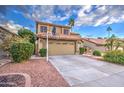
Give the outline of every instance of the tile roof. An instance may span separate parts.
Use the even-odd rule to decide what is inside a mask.
[[[66,35],[53,35],[55,36],[52,35],[47,36],[49,37],[49,39],[64,40],[81,40],[81,37],[75,36],[68,35],[70,36]],[[36,37],[42,38],[46,38],[46,35],[41,33],[36,35],[38,36]]]
[[[81,35],[78,33],[74,32],[70,32],[70,34],[75,35]]]
[[[106,41],[106,39],[102,39],[92,38],[82,38],[82,41],[88,41],[97,45],[104,45]]]

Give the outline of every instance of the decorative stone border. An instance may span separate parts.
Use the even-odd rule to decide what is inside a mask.
[[[24,73],[6,73],[4,74],[0,74],[0,76],[15,75],[20,75],[25,77],[25,87],[31,87],[31,78],[28,74]]]

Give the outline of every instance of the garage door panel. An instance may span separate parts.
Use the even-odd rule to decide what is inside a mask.
[[[75,50],[75,45],[74,41],[50,41],[49,46],[49,55],[65,55],[74,54]]]

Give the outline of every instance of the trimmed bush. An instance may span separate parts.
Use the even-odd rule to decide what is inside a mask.
[[[28,42],[22,42],[20,43],[13,43],[10,49],[10,53],[13,60],[13,62],[19,63],[23,61],[28,60],[32,55],[34,51],[34,45]]]
[[[34,44],[35,43],[36,37],[34,33],[30,30],[23,28],[18,31],[18,35],[23,38],[27,38],[25,39],[29,40],[30,43]]]
[[[97,50],[94,50],[93,53],[94,56],[101,56],[101,52]]]
[[[84,54],[85,51],[86,53],[86,48],[79,48],[80,52],[80,54]]]
[[[46,55],[46,50],[47,49],[43,48],[42,49],[41,48],[39,52],[41,57],[45,57]]]
[[[118,51],[120,50],[116,51],[110,51],[106,52],[104,56],[104,60],[107,61],[115,63],[124,64],[124,52],[122,51]]]

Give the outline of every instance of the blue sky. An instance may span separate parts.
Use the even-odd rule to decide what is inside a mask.
[[[98,5],[92,5],[94,6],[86,5],[81,6],[77,5],[76,6],[66,5],[63,6],[61,5],[54,6],[56,5],[52,5],[46,6],[48,5],[43,5],[37,6],[39,5],[33,6],[25,6],[27,5],[19,6],[12,6],[14,5],[8,6],[2,6],[1,4],[0,9],[0,25],[8,26],[9,27],[13,29],[19,29],[22,27],[28,28],[34,32],[35,32],[35,21],[41,21],[55,23],[55,24],[68,25],[68,22],[70,18],[74,18],[75,20],[75,25],[73,29],[74,32],[76,32],[80,33],[82,37],[107,37],[107,32],[106,30],[108,26],[111,26],[112,30],[111,34],[114,34],[119,37],[124,38],[124,7],[123,5],[119,6],[114,6],[106,5],[108,6]]]

